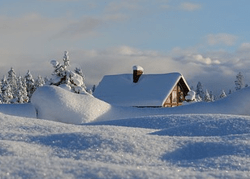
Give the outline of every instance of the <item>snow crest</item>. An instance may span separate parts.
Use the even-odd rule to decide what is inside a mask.
[[[39,88],[38,88],[31,98],[31,102],[35,107],[38,113],[38,118],[46,119],[56,121],[67,123],[76,124],[80,124],[94,121],[97,118],[101,116],[105,113],[110,110],[111,106],[107,103],[95,98],[91,95],[87,94],[81,94],[81,95],[73,93],[59,87],[55,86],[44,86]]]

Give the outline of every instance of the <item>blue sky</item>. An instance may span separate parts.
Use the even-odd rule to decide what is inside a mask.
[[[174,71],[182,72],[191,86],[196,86],[197,82],[201,81],[205,87],[210,90],[233,89],[236,74],[241,71],[245,78],[246,83],[250,83],[249,61],[250,49],[250,27],[248,22],[250,1],[221,0],[217,1],[211,0],[153,0],[110,0],[104,1],[90,0],[17,0],[6,1],[0,0],[0,55],[2,56],[0,68],[0,75],[4,76],[12,66],[18,74],[24,75],[29,68],[35,78],[39,74],[48,77],[53,70],[49,62],[53,59],[62,60],[63,52],[69,50],[72,70],[78,65],[82,68],[86,76],[86,83],[90,85],[97,84],[105,74],[130,73],[134,64],[144,66],[145,73],[166,73]]]

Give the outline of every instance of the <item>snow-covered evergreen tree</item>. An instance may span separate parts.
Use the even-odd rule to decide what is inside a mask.
[[[31,97],[35,90],[34,78],[33,77],[29,70],[28,70],[25,76],[26,83],[27,89],[27,93],[29,98],[31,98]]]
[[[17,102],[20,103],[25,103],[29,102],[29,99],[27,91],[26,79],[21,77],[21,75],[18,79],[17,83],[18,83],[17,98]]]
[[[223,89],[220,95],[220,98],[223,98],[227,96],[224,90]]]
[[[35,89],[37,89],[37,88],[42,86],[45,85],[45,81],[44,78],[39,75],[35,81]]]
[[[199,83],[198,81],[196,91],[197,98],[199,96],[201,99],[202,101],[204,98],[204,94],[203,87],[200,81]]]
[[[203,99],[199,96],[201,95],[196,95],[196,100],[197,102],[201,102],[202,100]]]
[[[63,60],[64,64],[63,65],[58,62],[59,61],[53,60],[51,61],[51,65],[52,64],[54,68],[54,72],[52,73],[52,77],[50,81],[50,83],[51,85],[62,86],[68,89],[71,89],[73,92],[78,93],[86,93],[86,88],[84,83],[84,79],[82,76],[75,72],[68,70],[67,68],[69,65],[69,56],[67,51],[64,52]]]
[[[97,86],[93,85],[92,90],[93,94],[95,91],[96,87]]]
[[[10,85],[8,81],[5,76],[4,76],[2,80],[2,84],[1,88],[2,92],[2,103],[8,104],[11,103],[12,98],[13,100],[13,96],[12,94]]]
[[[45,84],[44,82],[45,85],[50,85],[50,79],[46,76],[44,79]]]
[[[12,99],[15,99],[17,95],[17,79],[16,74],[13,68],[11,67],[10,71],[8,71],[8,75],[7,79],[9,86],[8,93],[11,93]]]
[[[0,105],[2,102],[2,81],[0,81]]]
[[[83,84],[80,86],[83,88],[86,90],[87,90],[86,86],[84,82],[85,81],[85,77],[83,73],[81,68],[77,68],[76,66],[75,71],[75,73],[81,76],[82,78]]]
[[[244,77],[241,73],[240,71],[236,76],[235,87],[236,90],[239,90],[243,88],[244,86]]]
[[[214,96],[212,91],[211,90],[209,94],[210,96],[211,102],[215,101],[215,96]]]
[[[211,101],[210,95],[207,89],[205,92],[204,99],[204,101],[208,102],[212,102]]]

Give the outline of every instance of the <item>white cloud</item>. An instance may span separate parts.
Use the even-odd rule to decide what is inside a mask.
[[[209,45],[225,45],[230,46],[234,45],[236,41],[238,38],[237,36],[229,34],[223,33],[219,33],[221,34],[211,34],[207,35],[207,41]]]
[[[208,57],[204,57],[200,54],[195,54],[197,55],[192,55],[191,58],[193,58],[195,61],[203,63],[208,65],[215,64],[220,64],[220,61],[218,60],[212,60],[212,59]]]
[[[199,4],[187,2],[184,2],[180,4],[180,9],[188,11],[195,11],[201,9],[202,6]]]

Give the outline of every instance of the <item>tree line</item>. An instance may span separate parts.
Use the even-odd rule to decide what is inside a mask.
[[[221,90],[221,92],[219,96],[215,96],[212,91],[206,90],[203,89],[203,84],[202,86],[201,82],[198,82],[195,90],[192,91],[195,91],[195,99],[193,100],[200,102],[200,101],[211,102],[215,101],[215,100],[223,98],[232,93],[233,93],[234,90],[232,90],[230,89],[227,94],[225,91],[226,90]],[[235,87],[235,91],[237,91],[249,86],[244,82],[244,77],[240,71],[236,76],[236,80],[234,81]]]
[[[75,93],[88,93],[92,94],[95,89],[95,84],[91,90],[87,90],[85,83],[85,77],[81,69],[81,68],[76,67],[74,71],[69,70],[68,68],[70,65],[69,53],[65,50],[62,64],[56,60],[51,60],[51,64],[54,69],[49,80],[46,76],[45,78],[39,75],[35,80],[29,70],[28,70],[25,76],[17,76],[13,67],[8,71],[8,75],[3,77],[3,78],[0,82],[0,103],[9,104],[22,103],[26,103],[30,102],[31,97],[35,90],[40,87],[44,85],[54,85],[59,86]],[[228,94],[222,89],[220,96],[214,96],[213,92],[208,90],[204,90],[201,82],[198,82],[195,91],[193,88],[192,91],[193,97],[189,98],[191,101],[195,101],[200,102],[200,101],[211,102],[215,101],[216,99],[223,98],[230,94],[235,90],[229,90]],[[244,83],[244,77],[240,72],[236,75],[235,86],[236,91],[248,86],[248,85]]]
[[[8,71],[8,75],[3,77],[3,78],[0,82],[0,103],[7,104],[26,103],[30,102],[31,97],[37,88],[42,86],[46,84],[47,85],[56,85],[76,93],[92,93],[92,90],[87,90],[86,86],[84,82],[85,78],[81,69],[76,67],[74,71],[69,70],[70,62],[69,56],[66,50],[63,57],[63,64],[62,64],[55,60],[50,60],[54,70],[49,80],[46,76],[45,78],[39,75],[35,80],[29,70],[28,70],[25,76],[17,76],[15,71],[13,67]]]

